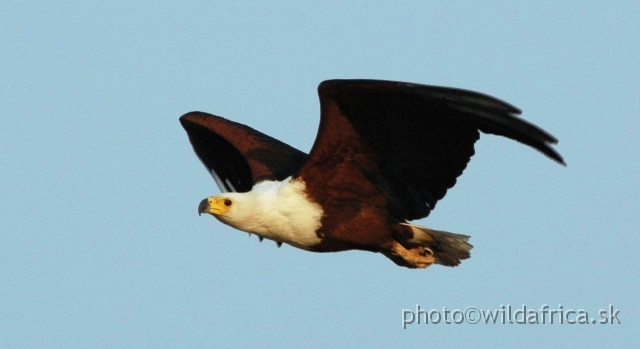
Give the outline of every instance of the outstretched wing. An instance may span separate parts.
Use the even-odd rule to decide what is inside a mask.
[[[254,183],[264,180],[282,180],[297,172],[308,155],[288,145],[240,123],[233,122],[218,116],[201,112],[190,112],[180,117],[180,121],[187,133],[196,154],[212,175],[221,191],[245,192],[250,191]]]
[[[472,91],[399,82],[367,80],[331,80],[321,83],[318,89],[321,105],[321,120],[318,134],[307,161],[298,173],[308,184],[314,182],[316,188],[322,188],[322,192],[310,193],[319,203],[344,199],[356,192],[359,198],[370,198],[372,205],[383,205],[390,214],[399,219],[411,220],[426,217],[462,173],[474,152],[474,144],[479,138],[479,131],[506,137],[533,147],[560,164],[564,164],[562,157],[550,146],[558,141],[542,129],[515,116],[520,110],[498,99]],[[382,202],[379,194],[371,193],[372,189],[382,194]]]

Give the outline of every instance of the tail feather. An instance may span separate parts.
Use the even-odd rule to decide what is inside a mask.
[[[470,250],[474,247],[468,241],[470,236],[441,231],[407,223],[401,223],[411,228],[414,236],[406,242],[422,245],[426,247],[432,251],[434,255],[436,264],[453,267],[459,265],[461,261],[470,257]]]

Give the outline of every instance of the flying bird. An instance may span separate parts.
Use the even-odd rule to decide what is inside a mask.
[[[419,226],[409,221],[427,217],[462,173],[474,152],[474,144],[479,138],[480,132],[509,138],[534,148],[556,162],[565,165],[562,156],[551,147],[558,140],[540,128],[516,116],[521,113],[519,109],[496,98],[468,90],[380,80],[327,80],[318,86],[321,110],[320,125],[309,155],[245,125],[203,112],[191,112],[179,117],[196,154],[214,178],[222,194],[208,197],[200,202],[197,212],[210,214],[223,223],[259,237],[313,252],[335,252],[355,249],[381,253],[400,266],[411,268],[425,268],[433,264],[455,266],[470,256],[469,236]]]

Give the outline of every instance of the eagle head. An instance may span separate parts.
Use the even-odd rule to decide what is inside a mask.
[[[255,218],[252,216],[255,211],[255,203],[247,193],[226,193],[209,197],[201,201],[198,207],[198,214],[206,213],[210,214],[220,221],[235,228],[246,231],[249,229],[248,225],[253,225]]]

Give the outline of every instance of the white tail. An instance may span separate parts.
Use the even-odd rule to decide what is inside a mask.
[[[413,232],[413,238],[407,241],[411,243],[422,245],[429,249],[433,254],[435,258],[435,263],[447,266],[456,266],[460,264],[460,261],[470,257],[470,250],[474,247],[468,241],[470,236],[441,231],[407,223],[400,223],[411,228]]]

